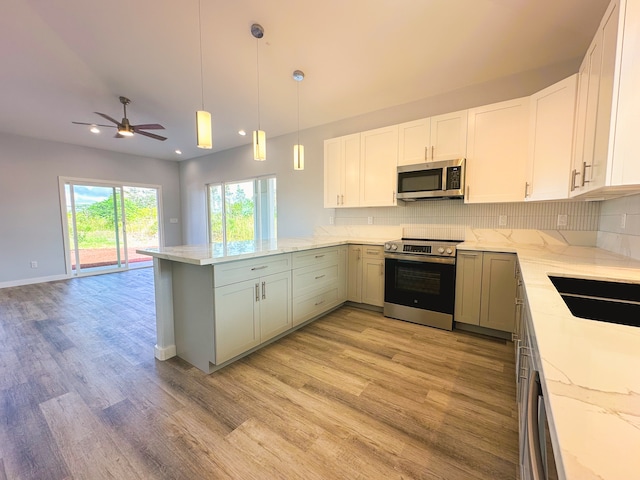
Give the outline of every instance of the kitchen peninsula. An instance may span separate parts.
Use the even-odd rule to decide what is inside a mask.
[[[154,258],[157,342],[154,355],[161,361],[177,355],[206,373],[210,373],[270,342],[281,337],[346,302],[347,244],[381,245],[385,239],[349,239],[334,237],[312,237],[306,238],[281,239],[262,242],[244,242],[167,247],[138,251]]]

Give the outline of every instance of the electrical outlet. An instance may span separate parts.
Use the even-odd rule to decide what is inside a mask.
[[[627,214],[625,213],[624,212],[621,216],[620,224],[620,228],[623,229],[627,228],[626,227]]]
[[[568,216],[565,214],[559,214],[557,220],[557,226],[559,227],[563,226],[567,226]]]
[[[31,261],[30,264],[31,268],[38,268],[38,262],[36,261]]]
[[[368,223],[369,225],[373,224],[373,216],[368,216]]]
[[[334,221],[334,216],[330,216],[329,219],[329,223],[330,225],[334,225],[335,219]]]
[[[506,226],[507,224],[507,216],[505,215],[500,215],[499,218],[499,226]]]
[[[169,220],[171,224],[177,224],[178,222],[178,218],[170,218],[170,220]]]

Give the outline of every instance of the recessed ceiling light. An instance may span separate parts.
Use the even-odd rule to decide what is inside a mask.
[[[179,155],[183,154],[182,153],[182,151],[178,149],[174,151],[176,152],[175,153]]]
[[[245,136],[246,135],[246,131],[242,129],[238,131],[238,134],[242,136]]]
[[[90,129],[90,133],[91,132],[95,134],[100,133],[100,129],[94,124],[95,125],[91,125]]]

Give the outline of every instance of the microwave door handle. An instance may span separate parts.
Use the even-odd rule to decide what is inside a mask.
[[[442,187],[441,189],[443,192],[447,190],[447,169],[448,168],[444,167],[442,169]]]

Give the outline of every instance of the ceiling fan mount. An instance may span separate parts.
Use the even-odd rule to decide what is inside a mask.
[[[115,125],[98,125],[94,123],[78,122],[71,122],[75,124],[86,125],[94,127],[98,126],[112,128],[117,128],[117,132],[114,138],[120,138],[132,136],[138,134],[162,141],[166,140],[166,137],[144,131],[145,130],[150,130],[165,129],[161,124],[144,124],[132,125],[127,117],[126,107],[131,103],[131,100],[123,96],[119,96],[120,103],[123,105],[124,114],[122,120],[119,122],[110,116],[100,112],[94,112],[114,124]]]

